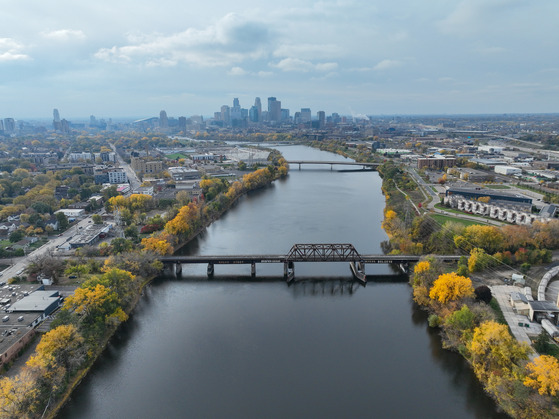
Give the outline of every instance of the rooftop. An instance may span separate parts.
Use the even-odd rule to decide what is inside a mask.
[[[53,303],[60,299],[59,292],[54,290],[48,291],[35,291],[16,302],[10,307],[9,312],[43,312],[47,310]]]

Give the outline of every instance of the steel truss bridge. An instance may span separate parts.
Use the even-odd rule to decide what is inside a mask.
[[[301,165],[330,165],[331,170],[333,170],[333,166],[335,165],[356,166],[360,166],[364,169],[369,170],[374,170],[380,166],[380,163],[350,162],[352,161],[325,161],[303,160],[291,160],[286,163],[291,164],[298,164],[301,171]]]
[[[359,254],[352,244],[294,244],[286,255],[270,254],[224,255],[169,256],[163,256],[158,259],[166,265],[173,267],[176,275],[182,274],[182,264],[207,264],[207,273],[210,277],[214,275],[215,265],[232,264],[251,264],[251,276],[256,276],[256,263],[284,263],[284,276],[289,283],[295,279],[294,263],[299,262],[349,262],[351,271],[356,279],[362,283],[366,284],[365,264],[377,264],[382,263],[397,264],[404,272],[408,271],[409,264],[418,262],[422,256],[412,255],[401,255]],[[457,262],[461,256],[452,255],[437,255],[433,257],[445,262]]]

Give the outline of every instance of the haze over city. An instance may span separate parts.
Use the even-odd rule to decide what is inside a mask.
[[[256,97],[281,96],[283,107],[295,109],[303,107],[350,115],[385,114],[559,112],[559,58],[556,53],[559,37],[556,24],[559,8],[557,1],[489,0],[416,2],[408,0],[390,1],[319,1],[307,4],[290,0],[274,3],[209,1],[184,3],[174,0],[148,1],[84,2],[56,1],[5,1],[0,19],[0,116],[50,118],[56,106],[70,119],[94,114],[103,117],[139,117],[157,115],[162,108],[170,115],[212,115],[216,108],[238,96],[242,106],[250,107]]]

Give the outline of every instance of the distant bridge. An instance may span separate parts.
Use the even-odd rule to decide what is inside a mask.
[[[302,165],[306,164],[307,165],[330,165],[332,171],[334,165],[360,166],[364,169],[369,170],[373,170],[377,169],[380,164],[381,163],[350,162],[352,161],[325,161],[303,160],[291,160],[286,163],[291,164],[299,164],[299,171]]]
[[[365,264],[377,264],[381,263],[398,264],[402,270],[407,271],[409,264],[418,262],[422,256],[412,255],[385,255],[375,254],[363,255],[359,254],[352,244],[295,244],[286,255],[271,254],[233,255],[208,255],[186,256],[165,256],[158,259],[165,264],[174,266],[175,272],[178,276],[182,271],[182,264],[208,264],[207,271],[208,276],[213,276],[215,265],[230,264],[251,264],[251,276],[256,276],[256,263],[284,263],[284,276],[288,282],[294,281],[294,262],[349,262],[351,270],[355,278],[363,284],[366,284]],[[459,260],[460,256],[452,255],[438,255],[434,257],[444,262],[454,262]]]

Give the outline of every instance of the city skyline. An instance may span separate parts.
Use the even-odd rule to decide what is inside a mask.
[[[49,118],[54,107],[70,119],[94,115],[103,118],[155,116],[164,108],[169,115],[213,115],[217,107],[236,98],[249,109],[255,98],[281,97],[281,107],[294,110],[306,107],[318,111],[348,115],[550,113],[559,112],[559,58],[554,52],[559,41],[554,18],[559,12],[558,2],[546,0],[536,3],[520,0],[490,0],[452,1],[424,4],[406,0],[391,2],[322,1],[304,5],[290,0],[260,8],[245,0],[192,4],[182,12],[180,1],[163,0],[158,3],[123,1],[115,5],[104,0],[86,4],[57,0],[47,3],[6,1],[0,23],[4,30],[0,37],[0,117],[29,118]]]

